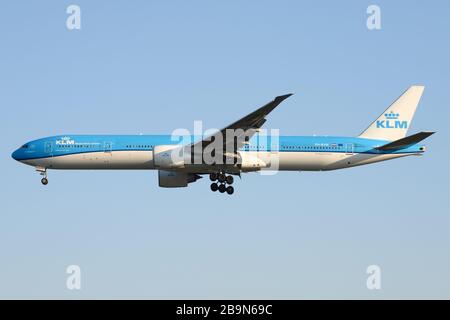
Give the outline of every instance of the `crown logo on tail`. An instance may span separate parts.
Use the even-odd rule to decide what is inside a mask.
[[[392,111],[388,112],[390,113],[385,113],[385,115],[386,119],[391,120],[391,119],[393,120],[398,119],[399,115],[399,113],[396,113]]]

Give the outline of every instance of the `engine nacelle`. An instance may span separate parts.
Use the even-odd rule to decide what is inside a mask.
[[[262,169],[263,168],[269,167],[270,163],[267,163],[261,159],[256,156],[253,155],[246,152],[239,152],[240,163],[239,165],[242,171],[257,171]]]
[[[192,173],[160,170],[159,169],[158,174],[159,186],[169,188],[186,187],[190,183],[195,181],[201,178],[201,176]]]
[[[183,168],[185,163],[183,155],[183,148],[179,145],[159,145],[154,147],[153,154],[153,159],[155,168],[168,169]]]

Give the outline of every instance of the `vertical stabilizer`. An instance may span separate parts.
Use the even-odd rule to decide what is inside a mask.
[[[387,108],[383,114],[370,125],[359,137],[364,138],[385,140],[392,141],[400,139],[405,137],[410,126],[415,112],[423,92],[425,86],[414,85],[407,90],[393,103]]]

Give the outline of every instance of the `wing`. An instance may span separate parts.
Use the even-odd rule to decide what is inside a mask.
[[[233,152],[242,147],[267,120],[266,119],[267,115],[276,108],[279,104],[292,95],[293,94],[285,94],[287,95],[278,96],[272,101],[266,104],[255,111],[240,119],[212,135],[205,138],[189,146],[195,150],[202,150],[220,137],[223,142],[223,151],[225,154],[225,150],[233,150]],[[236,135],[231,136],[232,131]]]

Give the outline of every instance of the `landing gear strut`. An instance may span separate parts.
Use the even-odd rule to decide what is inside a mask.
[[[211,173],[210,176],[210,180],[214,182],[210,185],[211,190],[214,192],[218,191],[221,193],[225,193],[225,192],[230,195],[234,193],[234,187],[230,185],[234,182],[234,180],[233,176],[220,172],[221,173]]]

